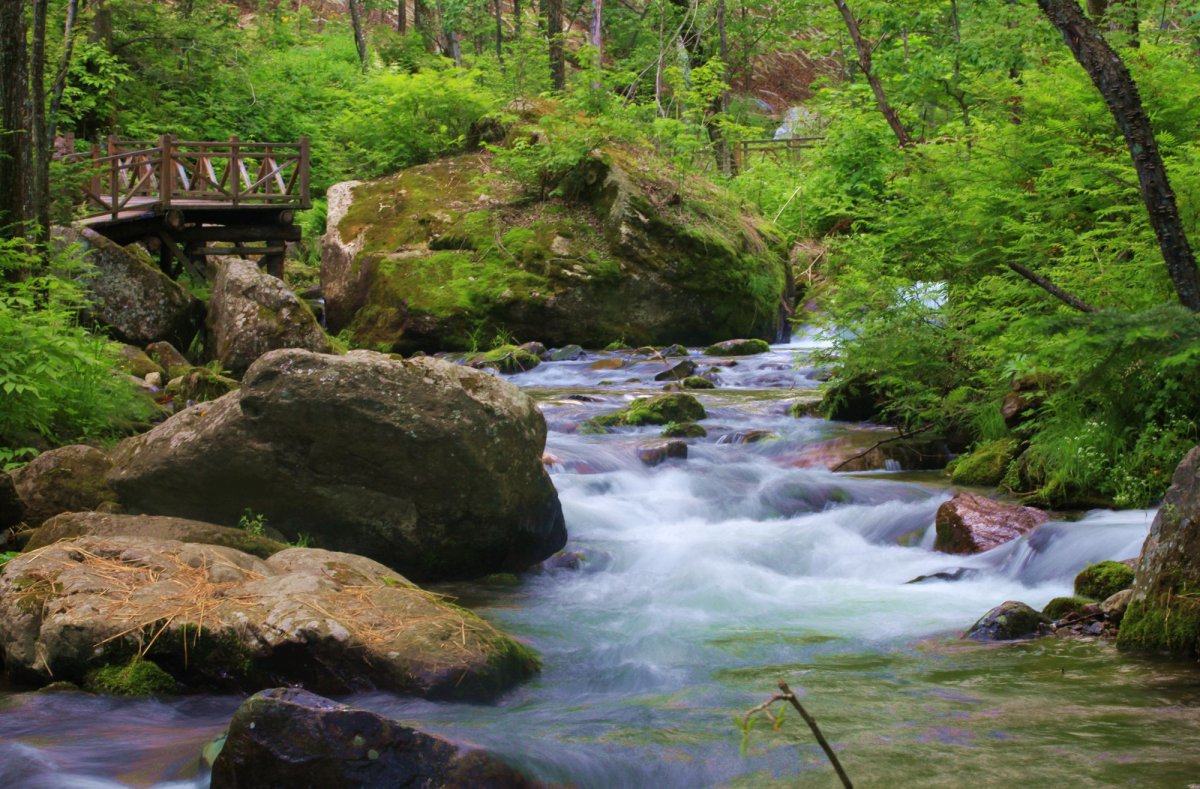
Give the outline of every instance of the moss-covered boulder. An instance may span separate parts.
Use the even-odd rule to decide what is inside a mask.
[[[669,393],[654,397],[638,399],[625,408],[613,413],[596,416],[584,423],[585,427],[602,431],[607,427],[653,425],[694,422],[706,418],[707,414],[702,404],[691,395],[680,393]]]
[[[1058,620],[1070,614],[1081,614],[1087,606],[1094,604],[1092,600],[1085,597],[1073,596],[1071,597],[1058,597],[1051,599],[1041,611],[1044,616],[1052,620]]]
[[[1191,450],[1176,469],[1171,485],[1154,520],[1137,562],[1132,594],[1122,621],[1117,644],[1119,648],[1191,657],[1200,656],[1200,446]]]
[[[693,422],[686,422],[684,423],[671,423],[667,425],[661,433],[661,436],[668,438],[703,438],[707,436],[707,430],[702,426]]]
[[[571,342],[599,348],[620,337],[623,347],[678,342],[701,344],[731,336],[774,338],[786,285],[784,248],[778,233],[767,221],[750,214],[721,188],[693,175],[681,187],[670,165],[649,149],[613,143],[595,152],[564,178],[579,187],[542,199],[530,199],[521,186],[493,165],[491,153],[466,155],[415,167],[378,181],[337,185],[330,190],[328,230],[322,250],[322,279],[331,331],[345,331],[357,347],[403,351],[470,349],[480,329],[561,345]]]
[[[68,539],[13,558],[0,570],[0,635],[5,673],[16,682],[43,685],[54,679],[80,682],[99,691],[123,693],[168,685],[161,673],[130,662],[143,657],[185,687],[199,689],[254,690],[276,684],[300,684],[320,692],[341,693],[378,688],[415,696],[435,698],[490,699],[538,670],[537,656],[473,614],[419,588],[385,566],[359,556],[315,549],[289,548],[263,560],[229,548],[142,537],[115,536]]]
[[[92,671],[85,677],[83,687],[91,692],[105,695],[139,697],[168,695],[176,692],[177,684],[174,678],[152,661],[136,657],[125,665],[108,665]]]
[[[163,516],[135,515],[94,512],[73,512],[60,514],[47,521],[35,531],[26,546],[26,550],[35,550],[62,540],[86,536],[106,537],[117,536],[175,540],[182,542],[226,546],[264,559],[287,548],[286,544],[246,530],[197,521]]]
[[[1124,563],[1113,561],[1103,561],[1084,568],[1074,579],[1074,591],[1077,596],[1102,601],[1123,590],[1131,587],[1135,578],[1134,570]]]
[[[1050,619],[1024,603],[1016,601],[1007,601],[989,611],[965,633],[964,638],[979,641],[1010,641],[1034,638],[1049,633]]]
[[[22,503],[24,521],[30,526],[38,526],[48,519],[60,513],[90,510],[117,503],[117,496],[105,479],[112,467],[111,460],[107,453],[87,445],[71,445],[47,451],[13,474],[14,487]]]
[[[700,376],[689,376],[681,381],[680,385],[686,389],[703,390],[716,388],[716,384],[707,378]]]
[[[239,706],[220,751],[213,761],[211,789],[244,789],[251,787],[485,787],[489,789],[532,789],[543,785],[528,779],[487,751],[417,730],[375,713],[342,705],[297,688],[277,688],[259,692]]]
[[[742,356],[755,355],[768,352],[770,348],[769,344],[761,339],[751,338],[753,339],[739,339],[727,340],[710,345],[703,352],[708,355],[725,356]]]
[[[173,398],[181,405],[204,402],[217,399],[239,388],[238,381],[206,367],[190,367],[186,372],[168,381],[164,390],[167,395]]]
[[[954,460],[947,468],[953,482],[958,485],[991,486],[999,484],[1004,477],[1009,465],[1016,456],[1020,444],[1014,439],[1009,438],[988,442],[977,446],[969,453]]]
[[[333,350],[330,341],[308,306],[279,279],[261,270],[257,264],[241,259],[226,259],[219,262],[213,282],[206,321],[211,352],[224,368],[240,375],[260,356],[268,351],[283,348],[299,348],[325,354]]]
[[[165,376],[167,372],[142,349],[128,345],[121,345],[119,349],[119,359],[117,367],[135,377],[144,379],[148,374],[157,373],[161,376]]]
[[[146,354],[163,369],[168,380],[178,377],[191,370],[193,366],[190,361],[170,343],[165,341],[160,341],[146,345]]]
[[[464,363],[477,369],[492,368],[504,374],[516,374],[530,370],[538,366],[541,362],[540,356],[528,348],[509,345],[504,345],[486,352],[469,354],[463,359]]]

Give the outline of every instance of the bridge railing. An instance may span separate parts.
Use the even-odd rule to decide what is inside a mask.
[[[736,172],[741,172],[752,163],[753,159],[773,158],[778,161],[800,161],[805,150],[815,147],[825,138],[821,137],[793,137],[791,138],[744,140],[738,142],[734,150],[734,168]]]
[[[87,217],[121,218],[122,213],[134,210],[166,212],[174,208],[271,206],[304,209],[311,207],[309,139],[303,136],[297,143],[269,143],[243,142],[235,137],[225,141],[181,141],[167,135],[154,142],[120,140],[110,137],[105,148],[95,143],[89,155],[77,154],[69,158],[85,164],[87,184],[84,188]]]

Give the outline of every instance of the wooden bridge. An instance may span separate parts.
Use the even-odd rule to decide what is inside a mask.
[[[734,149],[733,168],[735,173],[741,172],[752,163],[753,159],[771,158],[781,162],[788,161],[795,162],[801,159],[804,151],[814,147],[825,138],[822,137],[793,137],[789,138],[742,140],[737,143]]]
[[[271,274],[282,276],[286,242],[300,241],[301,229],[294,224],[296,211],[311,207],[309,138],[303,137],[296,143],[246,143],[234,138],[218,142],[181,142],[168,134],[155,142],[108,139],[107,146],[93,145],[90,154],[72,154],[67,158],[81,167],[86,201],[84,216],[78,223],[123,244],[140,242],[159,255],[161,268],[174,278],[184,269],[201,278],[206,276],[206,257],[216,255],[255,257]]]

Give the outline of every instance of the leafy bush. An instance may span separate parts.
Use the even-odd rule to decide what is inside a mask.
[[[0,241],[0,445],[0,456],[18,460],[27,445],[40,442],[59,443],[114,435],[147,418],[154,407],[125,377],[113,373],[118,358],[111,343],[86,331],[77,321],[79,312],[86,302],[82,282],[90,273],[90,266],[71,248],[55,256],[47,273],[25,276],[40,267],[40,260],[28,251],[24,238]]]

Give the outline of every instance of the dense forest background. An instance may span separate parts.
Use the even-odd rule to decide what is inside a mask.
[[[1200,221],[1200,1],[1062,3],[1009,0],[828,0],[541,0],[420,0],[413,2],[26,0],[0,10],[2,141],[0,148],[0,391],[0,464],[21,463],[45,445],[117,435],[148,416],[138,394],[108,372],[114,352],[84,324],[86,265],[73,251],[46,244],[49,225],[70,220],[76,192],[70,166],[53,153],[113,134],[132,140],[172,134],[185,139],[312,140],[315,192],[342,180],[372,178],[479,145],[479,132],[535,101],[545,133],[537,143],[495,146],[495,164],[545,200],[602,140],[655,146],[673,179],[705,176],[775,223],[790,242],[792,269],[801,290],[796,319],[828,326],[834,338],[825,414],[893,423],[904,434],[938,435],[968,453],[954,469],[959,481],[996,484],[1048,506],[1145,506],[1161,495],[1177,462],[1200,436],[1200,321],[1179,285]],[[1052,21],[1056,10],[1072,12],[1114,51],[1132,76],[1177,205],[1174,262],[1152,222],[1135,160],[1144,153]],[[820,139],[800,157],[738,158],[738,141],[774,137],[785,134]],[[312,277],[325,213],[321,201],[302,218],[307,239],[290,266],[295,278]]]

